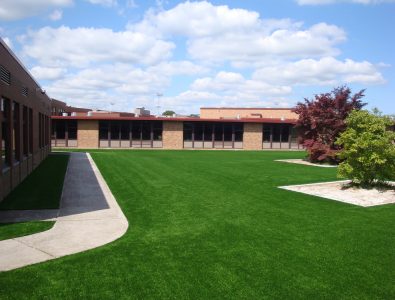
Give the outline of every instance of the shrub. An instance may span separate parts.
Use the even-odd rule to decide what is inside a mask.
[[[300,143],[304,145],[308,153],[308,159],[312,162],[323,162],[338,163],[336,154],[341,148],[341,146],[334,144],[340,133],[344,131],[346,127],[344,121],[351,111],[357,109],[361,109],[365,104],[360,101],[364,95],[363,90],[353,95],[348,87],[343,86],[334,89],[332,92],[317,95],[311,100],[307,99],[303,102],[299,102],[293,111],[299,116],[296,127],[300,136]]]
[[[339,153],[339,157],[343,160],[338,167],[338,177],[351,179],[353,183],[364,185],[370,185],[395,179],[395,133],[389,130],[393,123],[390,118],[382,116],[376,112],[374,114],[364,110],[362,111],[353,111],[346,120],[347,128],[337,139],[336,144],[342,146],[343,150]]]

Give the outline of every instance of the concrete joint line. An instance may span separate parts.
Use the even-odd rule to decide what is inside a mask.
[[[13,238],[15,239],[11,239],[25,246],[33,249],[40,252],[44,253],[44,254],[49,256],[53,258],[56,258],[56,256],[55,256],[50,253],[46,252],[41,249],[34,247],[28,244],[23,242],[23,241],[17,239],[17,238]]]

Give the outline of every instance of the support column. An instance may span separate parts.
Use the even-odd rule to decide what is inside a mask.
[[[99,144],[99,121],[95,120],[77,120],[77,140],[78,148],[98,148]]]
[[[163,148],[166,149],[183,149],[183,122],[179,121],[164,121],[163,124]]]
[[[243,149],[250,150],[262,150],[263,132],[263,127],[261,123],[244,123],[243,144]]]

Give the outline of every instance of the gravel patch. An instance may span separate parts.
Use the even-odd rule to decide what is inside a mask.
[[[316,196],[324,198],[343,202],[364,207],[368,207],[387,204],[395,203],[395,186],[395,182],[390,182],[394,189],[380,189],[376,188],[368,189],[346,186],[350,181],[342,181],[319,183],[301,185],[283,186],[279,187],[279,188]]]
[[[337,167],[336,165],[321,164],[313,163],[306,161],[302,159],[282,159],[280,160],[276,160],[274,161],[282,162],[298,164],[305,165],[313,166],[318,167],[330,168]]]

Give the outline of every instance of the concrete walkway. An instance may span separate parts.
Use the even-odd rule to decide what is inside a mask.
[[[128,222],[107,185],[89,154],[81,153],[71,153],[68,167],[64,183],[60,206],[55,225],[50,230],[35,234],[18,238],[0,241],[0,271],[6,271],[80,252],[95,248],[113,241],[122,236],[128,228]],[[55,212],[50,211],[48,216],[50,220]],[[24,218],[19,216],[19,220]]]

